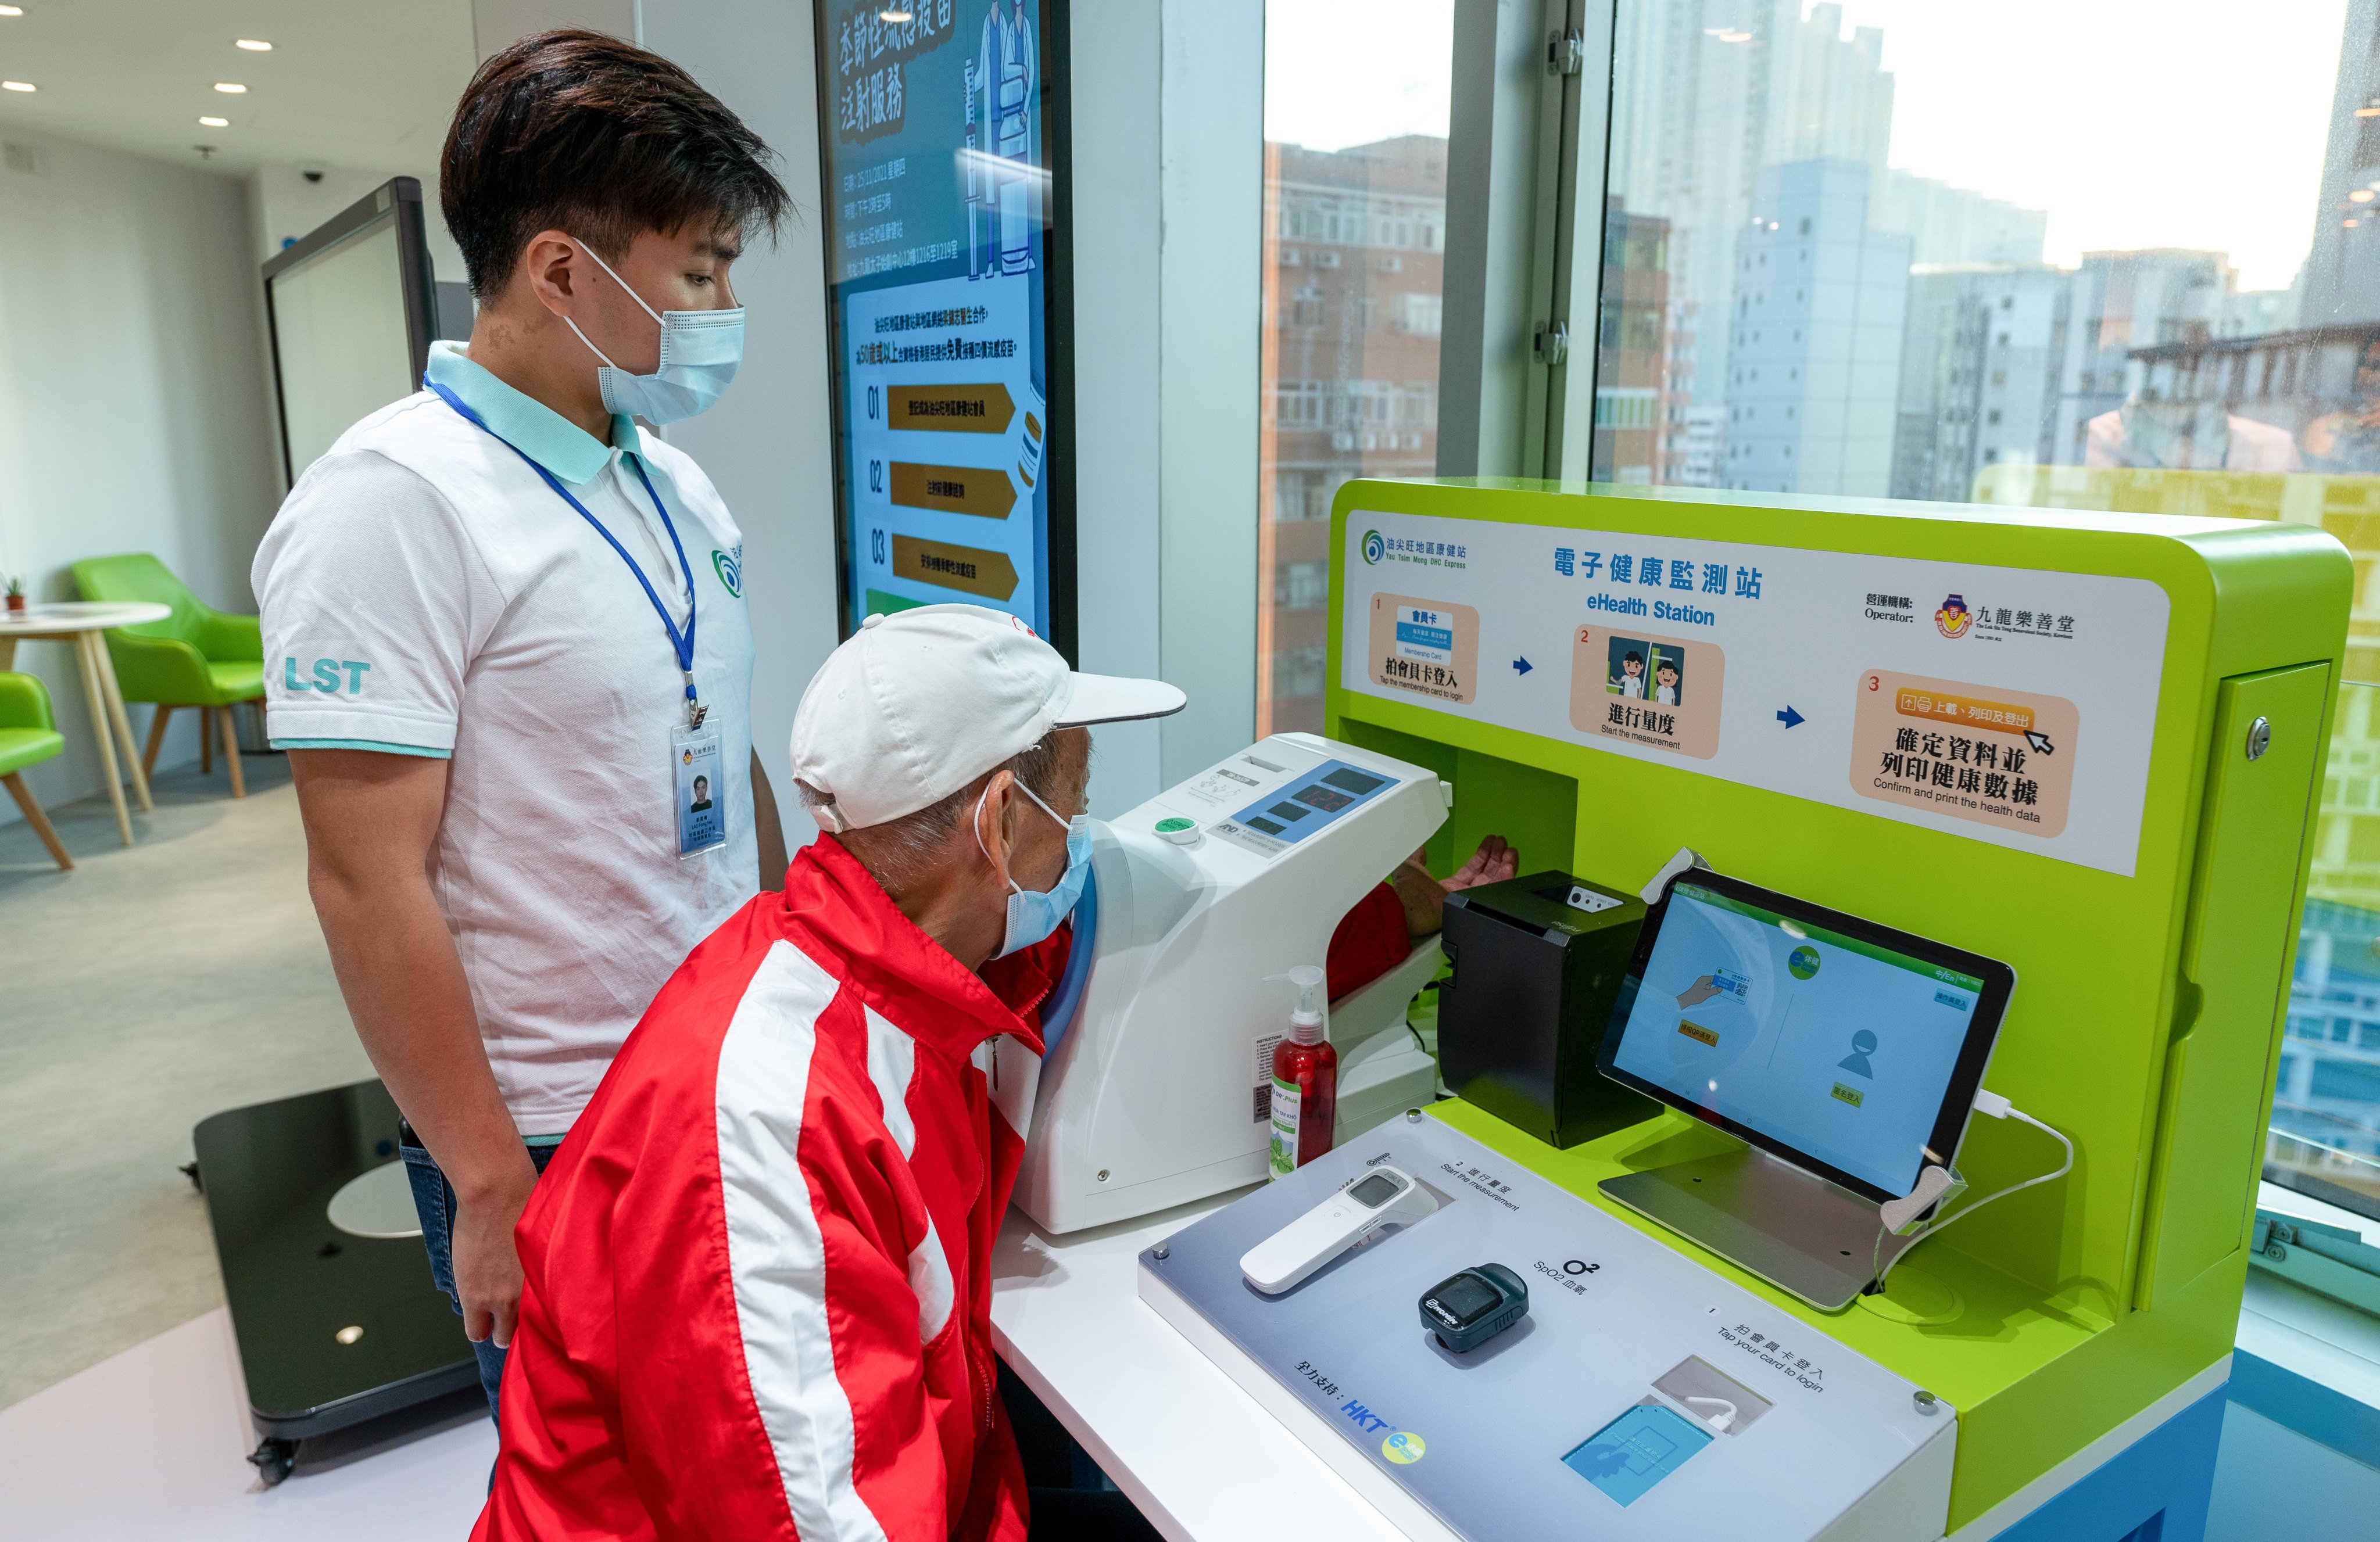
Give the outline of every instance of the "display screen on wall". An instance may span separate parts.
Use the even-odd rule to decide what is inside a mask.
[[[830,0],[819,8],[826,258],[837,419],[840,588],[845,633],[870,614],[941,602],[981,603],[1019,616],[1072,657],[1074,649],[1070,332],[1062,225],[1063,7],[1048,0],[915,0],[897,6]]]
[[[436,303],[419,181],[397,177],[357,202],[265,262],[262,271],[282,430],[285,476],[290,485],[357,420],[418,390],[435,322]]]

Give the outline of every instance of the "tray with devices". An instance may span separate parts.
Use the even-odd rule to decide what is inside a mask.
[[[1140,1254],[1140,1295],[1411,1536],[1777,1538],[1937,1538],[1945,1525],[1956,1432],[1955,1412],[1931,1394],[1652,1237],[1430,1117],[1416,1113],[1399,1118],[1196,1223]]]

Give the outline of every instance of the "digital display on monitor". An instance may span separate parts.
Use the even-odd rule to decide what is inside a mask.
[[[1011,612],[1065,648],[1074,618],[1053,616],[1054,584],[1050,536],[1050,111],[1060,86],[1044,0],[927,0],[889,9],[878,0],[831,0],[819,8],[827,268],[833,341],[845,632],[871,614],[934,603],[977,603]]]
[[[1985,980],[1908,953],[1824,929],[1695,883],[1675,884],[1609,1063],[1688,1104],[1898,1197],[1912,1188],[1934,1137],[1985,988]]]

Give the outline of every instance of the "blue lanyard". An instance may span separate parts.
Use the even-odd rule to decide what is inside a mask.
[[[673,521],[637,456],[626,457],[647,490],[669,535],[686,581],[689,605],[688,620],[681,632],[638,563],[615,536],[548,469],[492,429],[449,389],[424,375],[423,382],[463,417],[514,451],[567,503],[611,545],[638,581],[667,632],[684,676],[690,728],[698,728],[708,709],[699,705],[691,669],[695,651],[697,607],[693,574]]]

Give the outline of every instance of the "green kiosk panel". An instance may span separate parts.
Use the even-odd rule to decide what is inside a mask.
[[[1983,1085],[2073,1139],[2074,1169],[1913,1248],[1881,1293],[1824,1313],[1602,1196],[1602,1180],[1724,1153],[1729,1138],[1675,1110],[1563,1150],[1457,1100],[1439,1105],[1445,1122],[1932,1391],[1959,1410],[1949,1531],[1987,1535],[2222,1385],[2240,1302],[2252,1203],[2318,786],[2354,578],[2345,549],[2318,529],[2283,523],[1493,481],[1350,482],[1332,512],[1330,735],[1435,769],[1457,788],[1453,813],[1428,854],[1444,872],[1488,832],[1514,838],[1523,861],[1632,892],[1688,847],[1718,873],[2000,961],[2018,978]],[[2021,1122],[1975,1118],[1959,1160],[1975,1196],[2056,1168],[2058,1143]]]

